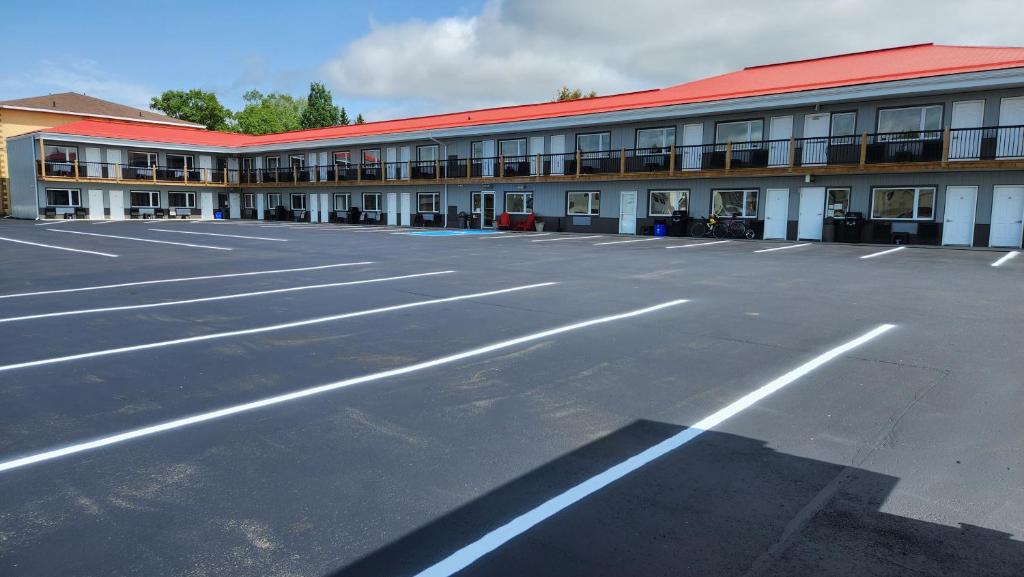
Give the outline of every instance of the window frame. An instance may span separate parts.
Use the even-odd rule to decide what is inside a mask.
[[[654,193],[682,193],[685,197],[686,208],[684,209],[673,208],[672,210],[686,210],[689,214],[689,201],[690,189],[686,188],[681,188],[677,189],[648,189],[648,198],[647,209],[648,217],[672,217],[671,211],[665,214],[652,212],[652,208],[653,204],[652,199]],[[671,202],[670,205],[677,206]]]
[[[294,211],[298,210],[307,211],[307,197],[306,193],[289,193],[290,201],[290,205],[289,203],[290,210]],[[295,198],[301,198],[302,200],[300,208],[295,206]]]
[[[176,153],[165,153],[165,159],[166,167],[171,170],[178,170],[189,171],[195,169],[195,156],[190,154]],[[183,159],[183,167],[171,167],[170,159],[173,157],[179,157]]]
[[[348,168],[351,166],[351,160],[352,156],[351,151],[332,151],[332,160],[335,167]],[[339,162],[339,158],[345,159]]]
[[[128,161],[127,166],[131,168],[151,168],[154,166],[159,166],[159,154],[156,152],[152,152],[136,150],[129,150],[126,156]],[[143,165],[134,164],[131,159],[133,154],[146,155],[147,159],[147,164]],[[152,157],[152,163],[148,162],[149,157]]]
[[[939,185],[917,185],[899,186],[890,185],[888,186],[875,186],[871,188],[871,204],[869,212],[870,219],[874,221],[903,222],[934,222],[938,198]],[[913,214],[911,218],[889,217],[875,216],[876,200],[876,195],[878,191],[889,190],[905,190],[909,189],[914,191],[914,197]],[[930,190],[932,197],[931,216],[924,218],[919,217],[921,190]]]
[[[363,192],[361,198],[361,206],[363,212],[382,212],[382,203],[383,197],[381,192]],[[368,197],[376,199],[374,208],[367,208],[366,200]]]
[[[759,143],[765,141],[765,120],[763,117],[759,118],[752,118],[724,121],[719,121],[715,123],[715,144],[725,145],[730,142],[743,144],[748,143]],[[720,139],[719,135],[721,126],[733,124],[741,124],[746,122],[748,126],[747,133],[747,140],[741,140],[724,141]],[[760,121],[761,125],[761,138],[757,139],[751,138],[752,131],[749,124]],[[738,189],[722,189],[725,190],[740,190]]]
[[[879,142],[900,141],[931,140],[941,139],[941,133],[932,138],[922,138],[920,133],[929,132],[942,132],[945,118],[945,107],[944,103],[927,103],[917,105],[890,107],[881,107],[876,110],[876,121],[875,125],[876,131],[879,135],[877,138]],[[921,113],[919,119],[919,128],[913,132],[917,132],[918,137],[914,138],[905,137],[902,132],[883,132],[880,127],[882,114],[886,112],[915,109],[917,108],[921,109]],[[923,128],[926,117],[926,108],[939,108],[939,118],[938,127],[933,129]]]
[[[130,208],[160,208],[160,192],[151,190],[129,190],[129,200]],[[141,205],[134,202],[134,194],[148,194],[150,197],[150,203],[152,203],[155,194],[156,204]]]
[[[268,209],[275,210],[279,206],[283,206],[281,199],[281,193],[267,193],[267,199]],[[276,196],[276,203],[272,201]]]
[[[280,170],[280,156],[264,156],[264,170]],[[274,167],[270,167],[270,161],[273,160],[275,165]]]
[[[846,138],[858,135],[857,134],[857,128],[858,112],[855,110],[846,110],[842,111],[838,111],[830,113],[830,120],[829,133],[830,137],[841,138]],[[839,116],[846,116],[851,114],[853,117],[853,126],[851,134],[835,134],[835,118]]]
[[[242,208],[245,209],[251,210],[256,208],[255,195],[254,193],[244,193],[242,196]]]
[[[600,216],[600,200],[601,190],[571,190],[566,192],[565,210],[566,216]],[[587,195],[587,208],[588,212],[571,212],[569,204],[571,196],[575,194],[583,194]],[[594,212],[594,202],[595,194],[597,199],[597,212]]]
[[[336,212],[346,212],[350,210],[352,206],[351,199],[351,193],[334,193],[332,196],[332,209]],[[338,200],[340,196],[346,198],[345,204],[345,208],[341,209],[338,208]]]
[[[440,150],[438,144],[430,144],[426,145],[416,145],[416,162],[428,162],[435,161],[440,162]],[[431,149],[434,151],[434,158],[423,158],[421,151]]]
[[[731,215],[726,216],[722,215],[716,215],[720,218],[756,219],[760,206],[759,196],[760,188],[719,188],[711,190],[711,205],[709,210],[709,214],[714,213],[715,203],[715,195],[724,192],[743,192],[742,209],[742,214],[737,216]],[[752,194],[754,198],[754,209],[753,214],[747,215],[747,207],[749,196]]]
[[[197,194],[193,191],[168,191],[168,208],[188,208],[192,209],[197,208],[196,201],[197,203]],[[181,194],[186,195],[186,203],[188,203],[189,196],[191,196],[191,204],[187,204],[178,206],[173,205],[170,196],[176,194]]]
[[[850,186],[828,186],[826,189],[825,209],[824,213],[826,218],[831,218],[834,220],[845,220],[850,210],[852,204],[853,188]],[[834,210],[832,207],[836,202],[830,202],[832,191],[845,190],[847,195],[844,211],[842,216],[836,216],[834,212],[830,214],[830,211]]]
[[[440,197],[441,196],[440,192],[419,192],[417,195],[417,213],[423,214],[430,213],[440,214],[440,206],[441,202]],[[421,198],[425,196],[432,196],[432,203],[434,210],[422,210],[422,202]]]
[[[504,196],[504,210],[510,214],[521,215],[534,214],[533,199],[533,191],[505,191]],[[509,197],[519,195],[524,196],[523,203],[524,211],[515,211],[509,210]],[[526,202],[528,198],[530,202]]]
[[[520,138],[500,139],[497,144],[497,148],[499,156],[505,158],[529,157],[528,146],[528,140],[525,136]],[[520,143],[523,151],[522,154],[514,154],[506,155],[502,149],[504,143],[513,143],[511,142]]]
[[[635,129],[634,148],[639,154],[651,155],[654,154],[668,154],[677,144],[677,139],[678,131],[675,125],[639,128]],[[672,130],[672,136],[671,143],[661,147],[641,147],[639,141],[641,132],[648,131],[656,131],[658,130],[665,131]]]
[[[78,147],[71,145],[64,145],[44,144],[44,161],[48,162],[67,163],[73,163],[79,158],[78,153]],[[47,151],[55,148],[54,152],[59,152],[63,149],[64,160],[51,160]],[[74,151],[74,157],[69,156],[68,151]],[[53,189],[56,190],[73,190],[71,189]]]
[[[57,208],[64,207],[81,207],[81,189],[61,188],[46,188],[46,195],[47,207],[53,207]],[[51,192],[64,192],[68,193],[68,198],[69,204],[57,204],[51,203]],[[77,203],[72,202],[76,196],[77,198]]]
[[[300,171],[306,168],[306,154],[289,154],[288,156],[290,169]],[[299,160],[299,164],[297,167],[294,161]]]
[[[381,148],[373,148],[369,149],[360,149],[360,160],[362,165],[377,166],[383,165],[382,164]],[[367,155],[376,157],[376,160],[367,160]]]
[[[585,158],[605,158],[609,156],[611,148],[611,131],[595,131],[597,132],[577,133],[575,136],[575,151],[580,153]],[[598,149],[593,151],[585,151],[580,148],[580,138],[589,136],[607,136],[607,147]]]

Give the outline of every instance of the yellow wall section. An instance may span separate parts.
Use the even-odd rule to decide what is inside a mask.
[[[54,127],[81,120],[85,117],[63,113],[36,112],[6,109],[0,109],[0,214],[6,214],[9,208],[8,195],[6,184],[8,173],[6,146],[6,138],[12,137],[42,129]]]

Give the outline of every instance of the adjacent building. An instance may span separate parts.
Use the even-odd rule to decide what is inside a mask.
[[[15,216],[22,218],[210,218],[377,222],[403,226],[455,225],[462,212],[472,226],[493,226],[502,211],[518,222],[534,214],[550,230],[642,234],[673,216],[743,218],[760,238],[917,243],[968,246],[1021,246],[1024,209],[1024,48],[947,46],[924,44],[760,66],[666,88],[564,102],[532,104],[259,136],[222,133],[176,126],[87,119],[7,139]]]

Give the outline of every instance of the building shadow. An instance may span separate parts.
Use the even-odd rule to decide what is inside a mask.
[[[484,557],[458,574],[468,576],[773,576],[1016,576],[1024,575],[1024,543],[1012,539],[1010,534],[967,525],[950,527],[884,513],[879,510],[899,479],[825,462],[780,453],[753,439],[709,431],[697,439],[555,515]],[[545,465],[481,497],[333,573],[331,577],[412,576],[502,524],[597,473],[683,430],[679,426],[640,420]]]

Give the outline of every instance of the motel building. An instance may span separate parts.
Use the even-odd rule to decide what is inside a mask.
[[[1024,215],[1024,48],[947,46],[924,44],[752,67],[667,88],[563,102],[550,102],[257,136],[90,118],[6,139],[13,215],[25,219],[223,218],[405,226],[494,227],[506,211],[514,224],[539,220],[548,231],[650,234],[658,223],[696,222],[709,216],[743,220],[758,238],[987,247],[1021,247]]]

